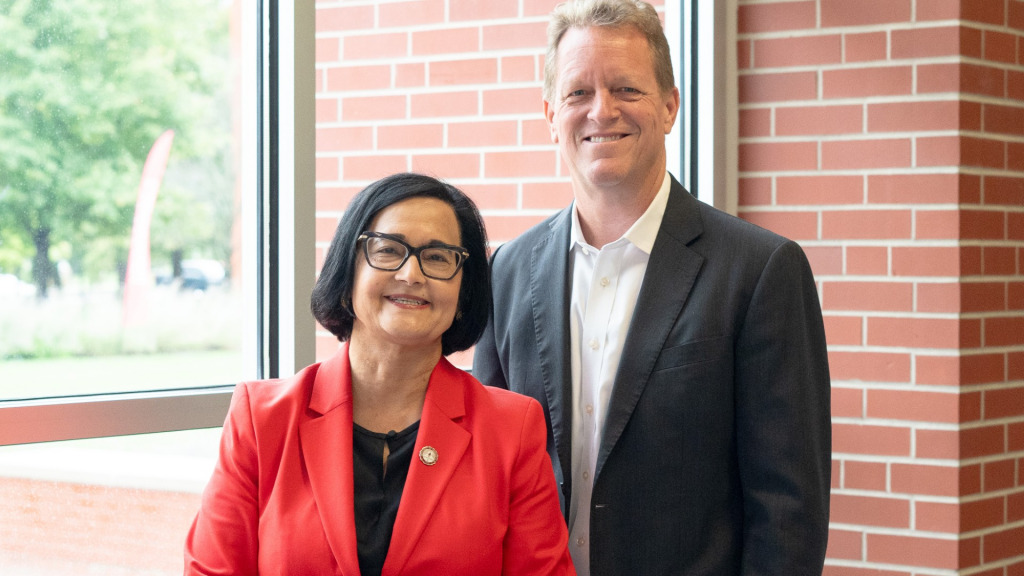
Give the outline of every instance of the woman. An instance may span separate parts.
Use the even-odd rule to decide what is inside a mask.
[[[235,391],[223,433],[219,461],[186,542],[186,574],[379,575],[573,574],[551,463],[545,453],[545,423],[538,402],[503,390],[486,388],[443,357],[474,345],[487,322],[490,291],[483,224],[474,203],[456,188],[425,175],[399,174],[382,179],[358,193],[341,219],[311,298],[315,318],[343,342],[335,356],[288,379],[243,383]]]

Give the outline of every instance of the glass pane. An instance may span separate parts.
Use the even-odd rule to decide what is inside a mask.
[[[70,574],[137,575],[181,575],[183,568],[183,549],[185,537],[199,506],[200,495],[215,465],[220,429],[203,430],[30,445],[0,447],[0,574],[7,576],[65,576]]]
[[[0,1],[0,256],[0,399],[218,384],[238,381],[242,373],[242,300],[239,208],[242,110],[240,4],[218,0],[182,0],[170,3],[116,0]]]

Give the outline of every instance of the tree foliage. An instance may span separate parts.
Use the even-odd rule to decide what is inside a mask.
[[[218,0],[179,0],[153,3],[147,0],[0,0],[0,243],[30,247],[34,281],[41,296],[55,279],[50,251],[57,243],[69,247],[74,266],[112,270],[126,257],[139,179],[145,158],[156,138],[167,129],[176,130],[170,174],[179,166],[222,165],[230,127],[224,124],[228,73],[228,29],[224,3]],[[230,190],[211,191],[201,188],[172,194],[198,196],[212,193],[230,196]],[[194,242],[210,241],[213,224],[205,235],[197,231]]]

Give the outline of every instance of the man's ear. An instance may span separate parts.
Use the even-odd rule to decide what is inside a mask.
[[[667,113],[665,127],[665,135],[669,134],[671,131],[679,111],[680,105],[680,96],[678,88],[674,87],[666,101],[665,105],[667,109]]]
[[[557,128],[554,119],[555,111],[555,107],[545,100],[543,102],[544,115],[548,123],[552,143],[556,144],[559,142]]]

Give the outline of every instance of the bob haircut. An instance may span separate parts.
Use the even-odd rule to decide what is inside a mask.
[[[470,252],[463,266],[458,308],[461,314],[442,335],[442,355],[447,355],[470,348],[481,336],[488,319],[491,295],[486,234],[482,219],[473,201],[456,187],[429,176],[412,173],[397,173],[372,183],[357,194],[343,214],[326,255],[323,267],[311,294],[311,310],[317,321],[342,341],[350,339],[355,317],[350,306],[357,258],[363,258],[357,246],[357,239],[369,226],[374,217],[385,208],[407,199],[419,197],[437,198],[452,207],[460,227],[461,245]]]
[[[569,0],[558,5],[551,14],[547,30],[547,49],[545,61],[543,95],[545,101],[554,104],[558,67],[558,46],[565,33],[572,28],[608,27],[613,28],[633,27],[646,38],[651,53],[656,81],[663,93],[669,93],[675,86],[669,44],[664,32],[661,20],[653,6],[641,0]]]

